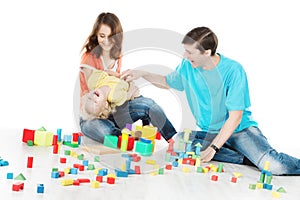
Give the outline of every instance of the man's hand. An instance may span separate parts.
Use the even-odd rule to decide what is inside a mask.
[[[121,73],[121,74],[120,78],[128,82],[130,82],[139,78],[145,75],[146,74],[148,73],[145,71],[135,70],[131,70],[129,69],[125,71]]]
[[[202,150],[200,154],[201,156],[201,162],[207,162],[211,161],[215,154],[216,153],[214,149],[210,147],[206,148],[203,152]]]

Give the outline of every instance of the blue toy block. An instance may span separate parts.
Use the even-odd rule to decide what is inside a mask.
[[[117,177],[128,177],[128,172],[127,171],[123,171],[119,169],[115,169],[115,173]]]
[[[7,173],[7,179],[13,179],[13,173]]]
[[[44,184],[37,184],[37,193],[44,193]]]
[[[101,176],[106,176],[108,173],[108,169],[101,169],[98,171],[98,175]]]
[[[51,172],[51,178],[59,178],[59,172],[58,171],[55,171]]]

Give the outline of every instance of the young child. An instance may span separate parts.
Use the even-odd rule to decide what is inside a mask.
[[[115,111],[115,106],[120,106],[128,100],[133,99],[140,96],[138,88],[134,84],[133,82],[127,82],[121,79],[114,76],[110,76],[107,72],[101,70],[97,70],[88,66],[82,66],[81,69],[84,73],[87,80],[87,85],[90,91],[90,92],[83,96],[83,103],[81,107],[81,117],[85,120],[90,120],[98,118],[106,119],[111,114]]]

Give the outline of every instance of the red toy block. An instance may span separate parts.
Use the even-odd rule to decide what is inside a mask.
[[[57,145],[58,141],[58,135],[53,135],[53,145]]]
[[[33,157],[29,156],[27,160],[27,168],[32,168],[33,164]]]
[[[63,171],[58,171],[59,175],[59,177],[64,177],[65,176],[65,172]]]
[[[14,183],[12,186],[12,190],[15,191],[23,190],[24,188],[24,183],[20,182],[16,182],[18,183]]]
[[[140,167],[141,166],[135,166],[135,174],[141,174]]]
[[[58,154],[58,146],[59,148],[58,144],[53,144],[53,154]]]
[[[96,181],[101,182],[103,182],[103,176],[97,175],[96,177]]]
[[[211,180],[214,181],[218,181],[218,176],[216,175],[212,175]]]
[[[77,179],[80,183],[90,183],[90,179],[86,178],[81,178]]]
[[[156,139],[159,140],[161,139],[161,135],[160,132],[157,132],[156,135]]]
[[[35,130],[25,129],[23,130],[23,134],[22,141],[26,143],[27,143],[28,140],[34,141]]]
[[[60,163],[66,163],[66,158],[60,158]]]
[[[170,164],[166,164],[165,168],[168,170],[171,170],[172,169],[172,165]]]
[[[74,142],[78,142],[79,134],[80,133],[73,133],[72,136],[72,141]]]
[[[76,168],[80,171],[84,171],[84,165],[80,164],[73,164],[73,167]]]
[[[113,177],[107,177],[107,183],[110,184],[114,184],[115,182],[115,178]]]
[[[130,136],[129,135],[127,147],[127,151],[132,151],[134,147],[134,137]]]
[[[236,183],[237,181],[237,177],[232,177],[231,180],[231,182]]]
[[[80,185],[80,181],[78,179],[73,181],[73,185],[79,186]]]

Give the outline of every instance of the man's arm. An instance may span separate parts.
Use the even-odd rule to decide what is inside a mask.
[[[127,70],[122,73],[120,78],[125,80],[129,82],[135,80],[139,78],[143,78],[151,83],[157,87],[164,89],[169,89],[169,87],[166,81],[166,77],[161,75],[148,72],[139,70]]]
[[[211,145],[213,145],[219,149],[224,145],[224,144],[230,137],[233,133],[234,131],[240,123],[242,118],[243,111],[242,110],[238,110],[236,111],[229,111],[229,117],[224,124],[219,133],[214,139],[211,143]],[[204,162],[208,162],[212,159],[216,152],[213,148],[209,146],[207,149],[202,152],[201,153],[201,160]]]

